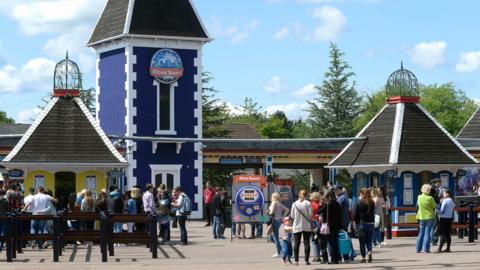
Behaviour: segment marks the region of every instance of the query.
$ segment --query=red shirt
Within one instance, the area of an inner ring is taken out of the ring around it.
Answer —
[[[311,220],[318,221],[319,221],[318,210],[320,206],[318,202],[314,201],[311,201],[312,213],[313,213],[311,219]]]
[[[215,196],[215,189],[213,188],[206,188],[203,193],[204,199],[205,204],[209,204],[213,202],[214,194]]]

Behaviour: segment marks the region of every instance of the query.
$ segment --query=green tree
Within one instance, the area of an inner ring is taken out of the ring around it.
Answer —
[[[202,91],[202,97],[203,105],[202,110],[203,118],[203,137],[207,138],[218,137],[223,137],[229,133],[224,127],[225,122],[229,117],[228,109],[225,103],[220,101],[220,100],[214,96],[219,92],[211,84],[214,78],[209,72],[202,72],[202,82],[203,86]]]
[[[2,111],[0,111],[0,124],[10,124],[15,123],[14,119],[11,118],[7,116],[6,112]]]
[[[366,98],[362,102],[360,108],[360,113],[354,122],[354,127],[356,131],[360,131],[363,127],[367,125],[370,120],[385,106],[386,102],[386,92],[383,90],[370,94],[366,94]]]
[[[292,138],[292,121],[289,120],[283,111],[278,111],[273,114],[269,116],[259,129],[261,136],[267,138]]]
[[[295,138],[309,138],[311,134],[309,124],[308,126],[307,122],[301,119],[297,120],[293,120],[292,123],[292,137]]]
[[[459,89],[455,89],[453,82],[440,85],[435,84],[420,87],[420,93],[421,97],[420,101],[422,105],[432,116],[436,118],[439,123],[453,135],[457,135],[476,109],[477,107],[474,101],[466,96],[465,92]]]
[[[83,88],[79,90],[80,96],[80,98],[93,116],[95,117],[96,115],[96,95],[95,88],[91,87],[90,88],[84,89]]]
[[[321,86],[316,86],[319,95],[315,98],[313,102],[309,101],[309,113],[308,122],[311,127],[313,137],[348,137],[355,134],[354,124],[353,122],[359,113],[361,98],[355,89],[355,82],[351,80],[355,75],[348,64],[343,58],[344,54],[334,43],[330,43],[330,66],[324,75],[325,77]]]

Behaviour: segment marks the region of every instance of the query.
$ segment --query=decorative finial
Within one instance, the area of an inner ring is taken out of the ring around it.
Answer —
[[[403,69],[403,60],[401,60],[401,69]]]

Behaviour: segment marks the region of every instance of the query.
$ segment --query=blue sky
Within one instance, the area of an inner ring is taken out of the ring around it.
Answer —
[[[194,0],[195,5],[214,41],[205,45],[203,53],[204,68],[215,76],[214,86],[220,91],[219,97],[232,107],[241,104],[246,96],[251,97],[270,113],[278,109],[285,110],[290,117],[305,117],[306,100],[311,100],[315,95],[312,86],[321,83],[325,71],[328,66],[328,41],[333,41],[346,53],[345,58],[356,73],[357,90],[362,93],[378,90],[385,84],[389,74],[398,68],[402,59],[405,67],[416,74],[420,82],[424,84],[454,82],[457,87],[465,90],[469,97],[480,99],[480,36],[479,1],[454,1],[322,0]],[[85,87],[95,86],[95,53],[84,46],[106,0],[0,0],[0,108],[20,122],[27,122],[39,112],[36,107],[52,88],[53,65],[64,56],[67,49],[85,74]]]

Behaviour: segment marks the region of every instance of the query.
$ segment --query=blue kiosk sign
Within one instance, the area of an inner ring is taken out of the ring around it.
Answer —
[[[240,214],[247,217],[253,217],[262,213],[263,207],[265,202],[264,198],[263,193],[258,186],[254,185],[247,185],[240,188],[237,192],[235,198],[235,204]]]

